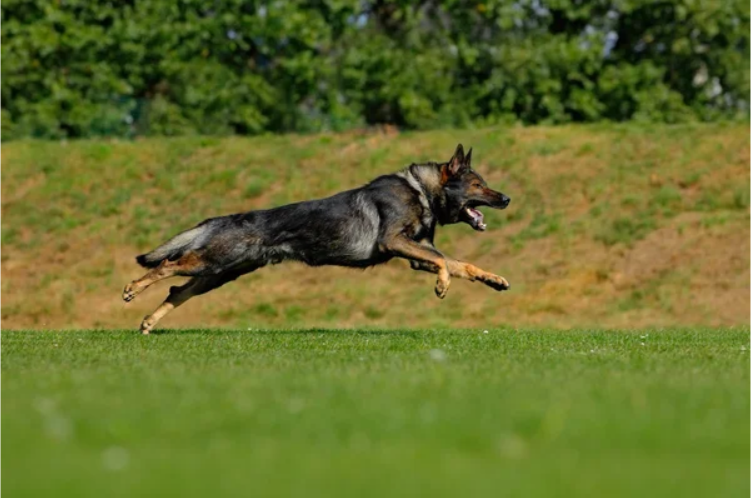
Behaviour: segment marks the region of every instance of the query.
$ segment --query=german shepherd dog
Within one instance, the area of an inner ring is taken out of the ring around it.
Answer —
[[[452,276],[482,283],[498,291],[510,289],[507,280],[468,263],[458,261],[443,254],[433,244],[436,226],[464,222],[480,232],[487,228],[478,206],[505,209],[511,200],[502,193],[489,188],[481,176],[471,168],[472,149],[465,155],[461,143],[447,163],[412,164],[402,171],[377,178],[363,187],[339,193],[329,198],[296,203],[266,210],[260,210],[208,219],[174,237],[149,253],[137,256],[136,261],[150,271],[124,288],[123,298],[127,303],[155,282],[174,276],[192,277],[185,285],[171,287],[167,299],[150,315],[145,317],[140,327],[141,333],[148,334],[165,315],[192,297],[208,292],[270,263],[276,264],[286,260],[296,260],[312,266],[330,265],[363,268],[385,263],[395,257],[408,259],[412,269],[438,274],[434,292],[440,299],[446,296]]]

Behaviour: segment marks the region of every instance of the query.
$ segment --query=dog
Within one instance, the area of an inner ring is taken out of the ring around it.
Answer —
[[[136,257],[137,263],[149,270],[144,276],[128,284],[123,291],[123,299],[128,303],[155,282],[174,276],[192,277],[186,284],[170,288],[168,297],[152,314],[145,317],[140,326],[142,334],[148,334],[165,315],[191,298],[206,293],[268,264],[276,264],[286,260],[299,261],[311,266],[333,265],[361,268],[382,264],[396,257],[408,260],[412,269],[436,273],[435,293],[441,299],[445,297],[452,277],[481,282],[499,292],[511,288],[506,279],[470,264],[453,259],[440,252],[433,244],[436,226],[464,222],[479,232],[487,229],[479,206],[504,210],[510,203],[509,197],[488,187],[483,178],[471,168],[472,149],[465,156],[463,146],[459,144],[449,162],[414,164],[399,172],[378,177],[364,186],[323,199],[300,202],[265,210],[259,210],[207,219],[194,227],[177,235],[153,251]]]

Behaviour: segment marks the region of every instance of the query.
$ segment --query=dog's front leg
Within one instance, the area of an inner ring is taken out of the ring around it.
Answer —
[[[438,297],[443,299],[447,293],[450,283],[450,274],[446,259],[438,250],[433,247],[420,244],[410,239],[403,235],[398,235],[385,240],[382,244],[386,250],[396,256],[410,260],[410,264],[415,263],[425,265],[431,273],[437,273],[437,278],[435,292]]]
[[[505,278],[486,271],[474,265],[451,259],[447,259],[450,273],[454,276],[472,281],[477,280],[498,291],[507,290],[510,288],[510,284]]]
[[[410,265],[413,270],[423,271],[435,274],[438,272],[438,268],[434,265],[430,263],[421,262],[421,261],[410,260]]]
[[[510,289],[510,285],[506,279],[502,277],[483,270],[474,265],[449,258],[445,258],[447,263],[448,270],[451,276],[464,279],[471,281],[479,281],[498,291]],[[412,269],[433,273],[437,273],[437,267],[429,263],[414,260],[409,262]]]

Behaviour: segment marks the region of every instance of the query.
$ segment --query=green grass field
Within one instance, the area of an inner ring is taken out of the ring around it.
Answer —
[[[445,496],[748,497],[749,491],[749,328],[620,331],[479,329],[430,331],[376,330],[183,330],[143,337],[131,331],[3,332],[2,375],[3,490],[8,497],[267,496]]]

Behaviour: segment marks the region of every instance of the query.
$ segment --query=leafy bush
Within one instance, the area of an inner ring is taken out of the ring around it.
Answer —
[[[8,0],[2,4],[2,138],[210,134],[214,135],[343,129],[386,123],[408,128],[481,125],[504,122],[545,123],[639,120],[670,122],[747,117],[749,85],[749,4],[738,0],[718,2],[623,0],[611,1],[531,0],[470,3],[447,0],[427,2],[341,0],[292,2],[165,0],[112,2],[101,0]]]

